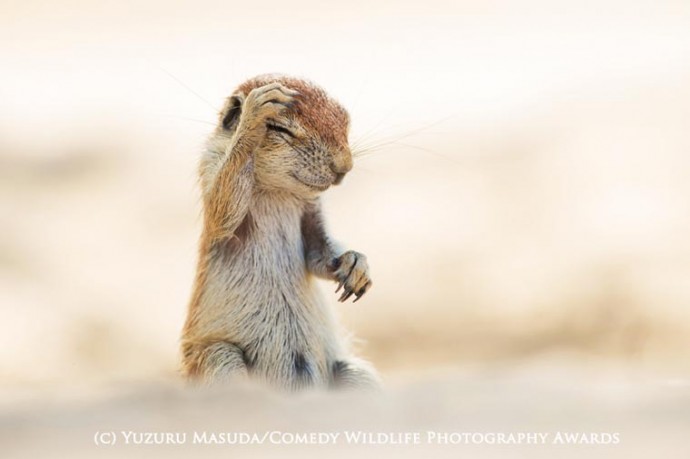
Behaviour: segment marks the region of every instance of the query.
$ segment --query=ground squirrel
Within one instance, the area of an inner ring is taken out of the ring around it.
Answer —
[[[329,307],[323,302],[315,285],[315,277],[336,281],[343,290],[339,300],[344,301],[353,296],[356,302],[372,285],[365,255],[354,251],[340,251],[325,232],[318,195],[334,184],[338,184],[352,167],[352,157],[347,140],[349,116],[345,109],[316,85],[302,79],[278,75],[263,75],[246,81],[227,99],[216,128],[209,140],[200,162],[200,176],[203,204],[203,225],[195,283],[182,338],[183,370],[190,378],[207,382],[224,381],[248,376],[288,390],[306,387],[377,387],[379,379],[368,364],[350,355]]]

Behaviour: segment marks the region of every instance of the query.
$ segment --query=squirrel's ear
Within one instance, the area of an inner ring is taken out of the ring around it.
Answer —
[[[235,127],[241,113],[241,109],[244,98],[243,94],[239,93],[232,96],[227,99],[221,115],[221,124],[224,130],[230,130]]]

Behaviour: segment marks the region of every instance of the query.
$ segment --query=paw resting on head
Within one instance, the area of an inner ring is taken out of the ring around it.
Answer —
[[[241,123],[247,128],[251,130],[260,129],[265,132],[267,123],[274,122],[279,122],[286,111],[295,103],[295,98],[299,96],[299,93],[284,86],[279,83],[273,83],[253,89],[244,100],[243,107],[243,111]]]
[[[355,294],[355,303],[368,291],[372,284],[369,272],[366,256],[361,253],[353,251],[347,251],[339,257],[334,259],[330,265],[334,278],[339,284],[336,293],[343,289],[343,292],[338,301],[343,302]]]

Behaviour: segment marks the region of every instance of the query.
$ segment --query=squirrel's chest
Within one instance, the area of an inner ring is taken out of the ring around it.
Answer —
[[[248,237],[242,247],[239,256],[244,263],[251,263],[246,269],[255,269],[268,272],[281,272],[303,268],[305,263],[303,242],[299,219],[291,215],[263,215],[255,216]]]
[[[284,203],[267,203],[259,201],[249,211],[249,216],[239,240],[231,241],[225,247],[220,261],[226,274],[241,282],[248,282],[255,286],[262,286],[270,291],[270,286],[300,283],[306,275],[304,244],[301,232],[301,208]]]

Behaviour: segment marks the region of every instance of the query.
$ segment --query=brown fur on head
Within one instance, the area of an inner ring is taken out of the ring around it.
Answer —
[[[281,118],[269,121],[267,134],[255,157],[255,170],[258,184],[264,188],[285,190],[300,195],[311,196],[326,189],[333,184],[338,184],[352,167],[352,157],[348,143],[349,116],[346,110],[320,87],[306,80],[278,74],[268,74],[251,78],[240,85],[229,99],[221,115],[220,132],[227,135],[236,129],[243,102],[252,90],[276,82],[290,89],[298,91],[299,95]]]
[[[278,82],[289,88],[299,92],[300,96],[290,113],[306,128],[319,135],[322,140],[334,148],[347,148],[348,144],[347,138],[349,123],[349,116],[346,110],[336,101],[329,96],[323,89],[311,82],[303,79],[277,74],[267,74],[258,76],[247,80],[238,87],[237,91],[247,94],[253,89],[272,83]]]

